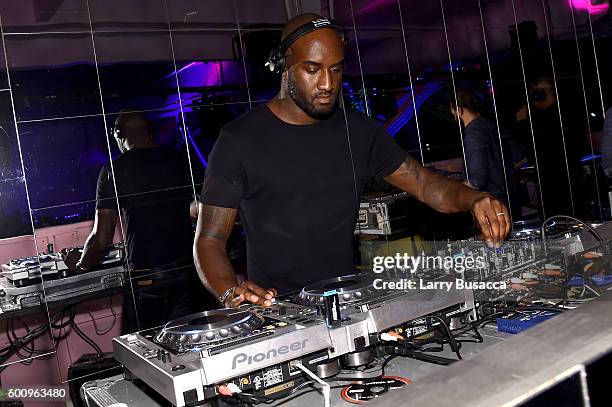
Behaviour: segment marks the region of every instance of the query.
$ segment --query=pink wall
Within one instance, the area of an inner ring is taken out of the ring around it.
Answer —
[[[53,330],[53,337],[64,337],[57,342],[47,334],[35,340],[35,350],[51,350],[50,355],[33,357],[31,365],[24,365],[20,363],[13,363],[24,360],[17,356],[13,356],[7,363],[12,363],[0,375],[3,389],[12,386],[65,386],[68,391],[68,367],[82,355],[88,353],[95,353],[92,347],[80,338],[69,326],[61,330]],[[122,296],[116,295],[79,304],[75,318],[75,322],[84,333],[97,343],[103,352],[112,352],[111,339],[120,334],[121,320],[121,308]],[[48,322],[46,313],[20,318],[31,329]],[[59,403],[25,401],[25,407],[38,407],[58,405],[62,405]],[[0,348],[8,345],[6,334],[6,321],[1,321],[2,331],[0,338]],[[17,336],[22,336],[27,332],[21,323],[15,322]],[[58,310],[50,310],[51,314]],[[102,335],[98,333],[108,331]],[[56,347],[58,351],[52,351]]]
[[[3,388],[13,386],[56,386],[65,385],[67,390],[68,370],[69,366],[85,353],[95,353],[91,346],[81,339],[69,326],[61,331],[53,329],[53,336],[63,338],[57,342],[47,334],[35,340],[35,350],[49,350],[50,355],[38,355],[28,359],[32,364],[26,365],[18,363],[24,359],[16,355],[7,361],[8,366],[0,375]],[[56,251],[67,247],[82,246],[91,230],[93,222],[88,221],[74,224],[45,228],[35,230],[36,246],[32,235],[0,239],[0,264],[11,260],[35,255],[37,246],[40,251],[46,251],[47,243],[52,243]],[[120,334],[121,324],[121,311],[122,295],[113,296],[85,302],[78,305],[76,309],[75,322],[83,332],[91,338],[105,352],[112,352],[111,339]],[[50,322],[45,312],[19,319],[31,329]],[[7,321],[3,319],[0,323],[0,349],[8,345],[7,330]],[[26,334],[27,330],[19,320],[14,319],[15,333],[19,338]],[[51,405],[62,405],[59,403],[26,401],[25,407],[45,407]],[[121,241],[118,229],[114,241]],[[56,313],[58,309],[50,309],[50,315]]]

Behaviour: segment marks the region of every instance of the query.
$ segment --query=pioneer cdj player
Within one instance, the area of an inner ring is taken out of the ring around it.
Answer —
[[[113,347],[115,358],[124,365],[130,375],[142,380],[173,404],[180,407],[216,396],[216,384],[231,382],[243,389],[259,390],[290,382],[293,376],[301,376],[299,369],[292,369],[292,361],[312,366],[319,360],[327,359],[331,344],[327,329],[322,319],[313,317],[314,311],[297,305],[277,303],[270,307],[264,308],[250,305],[236,309],[221,309],[203,312],[170,322],[160,329],[154,329],[114,338]]]
[[[218,384],[231,383],[244,392],[279,395],[291,390],[306,380],[300,368],[306,368],[321,378],[333,377],[344,367],[357,367],[371,362],[374,357],[374,348],[380,334],[392,328],[430,314],[448,310],[458,312],[473,303],[469,292],[441,291],[388,292],[374,289],[371,278],[352,275],[323,281],[306,287],[300,292],[279,297],[271,307],[245,305],[235,309],[222,309],[202,312],[169,322],[163,327],[121,336],[113,339],[114,356],[126,368],[126,377],[137,378],[175,405],[181,407],[216,397]],[[330,294],[338,301],[339,317],[330,325],[325,305]]]

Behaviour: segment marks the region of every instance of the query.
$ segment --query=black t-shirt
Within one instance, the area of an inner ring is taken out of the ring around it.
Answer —
[[[144,269],[167,266],[171,263],[192,259],[193,234],[189,212],[189,205],[193,198],[193,189],[186,160],[182,159],[184,155],[170,148],[158,147],[143,149],[132,149],[119,156],[113,163],[118,198],[126,233],[126,247],[129,264],[135,269]],[[97,187],[97,209],[117,209],[111,166],[106,164],[100,174]]]
[[[328,119],[319,121],[311,125],[294,125],[283,122],[266,107],[262,105],[245,114],[223,128],[209,158],[209,163],[200,200],[205,204],[239,209],[247,237],[247,272],[250,279],[266,288],[276,288],[282,293],[297,290],[310,283],[327,278],[354,273],[352,239],[361,187],[368,179],[385,177],[395,171],[408,154],[399,148],[385,131],[365,115],[354,111],[347,111],[348,133],[343,112],[340,108]]]

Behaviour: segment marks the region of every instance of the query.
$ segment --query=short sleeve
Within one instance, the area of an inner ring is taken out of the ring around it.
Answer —
[[[368,122],[367,127],[372,136],[372,142],[370,152],[368,167],[368,172],[369,178],[373,178],[379,180],[390,175],[398,169],[404,160],[408,157],[408,153],[398,146],[397,144],[385,130],[369,118],[364,118]]]
[[[233,144],[234,137],[229,133],[222,131],[210,154],[202,191],[199,197],[199,201],[204,204],[230,208],[238,208],[243,195],[243,190],[242,167],[240,159],[237,153],[238,149]]]
[[[96,193],[96,209],[117,209],[116,201],[116,197],[115,190],[112,178],[112,174],[109,166],[105,165],[102,169],[99,175],[97,184]]]

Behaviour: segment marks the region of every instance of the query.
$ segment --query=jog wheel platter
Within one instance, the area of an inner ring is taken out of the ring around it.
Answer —
[[[338,296],[341,305],[350,304],[368,299],[374,297],[376,291],[373,286],[373,280],[369,277],[354,275],[349,275],[330,279],[314,283],[303,288],[299,294],[295,297],[294,301],[305,306],[315,307],[324,305],[324,297],[327,292],[334,291]]]
[[[187,316],[167,323],[155,336],[155,342],[180,351],[186,349],[212,344],[220,341],[229,340],[252,333],[263,325],[264,319],[260,316],[249,311],[234,309],[219,309],[217,310],[205,311]]]

